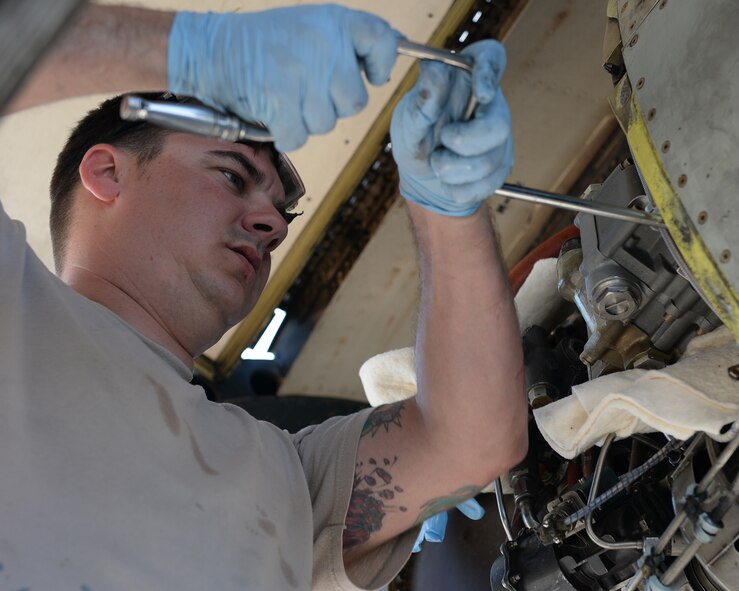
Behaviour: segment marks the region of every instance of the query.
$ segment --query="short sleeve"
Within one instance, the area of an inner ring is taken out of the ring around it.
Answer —
[[[4,296],[4,300],[7,304],[8,290],[16,289],[20,286],[27,250],[25,229],[22,223],[11,219],[4,210],[0,202],[0,287],[0,295]]]
[[[342,551],[342,538],[345,520],[352,492],[357,449],[363,426],[372,409],[365,409],[353,415],[333,418],[319,425],[307,427],[293,436],[293,442],[301,460],[308,484],[313,510],[313,589],[317,591],[354,591],[360,589],[377,589],[389,584],[408,560],[418,532],[417,527],[389,541],[371,552],[365,557],[352,563],[350,569],[345,569]]]

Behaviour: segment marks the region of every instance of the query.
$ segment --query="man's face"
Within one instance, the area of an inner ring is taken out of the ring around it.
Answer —
[[[271,253],[286,237],[287,225],[279,210],[286,196],[268,150],[257,152],[249,146],[176,133],[167,136],[162,152],[152,161],[140,167],[127,181],[126,227],[135,231],[135,238],[129,241],[126,267],[132,281],[157,311],[174,332],[190,326],[201,332],[212,324],[216,341],[223,331],[240,321],[254,306],[269,277]]]

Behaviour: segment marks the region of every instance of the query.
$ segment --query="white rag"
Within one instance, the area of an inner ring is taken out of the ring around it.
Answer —
[[[637,433],[662,432],[682,440],[701,430],[720,442],[729,436],[724,427],[739,418],[739,382],[729,377],[728,368],[739,363],[739,348],[728,328],[722,327],[706,335],[693,339],[684,355],[677,363],[660,370],[646,370],[634,369],[607,375],[573,387],[571,395],[533,411],[540,432],[556,452],[566,458],[573,458],[592,446],[600,444],[610,432],[621,438]]]

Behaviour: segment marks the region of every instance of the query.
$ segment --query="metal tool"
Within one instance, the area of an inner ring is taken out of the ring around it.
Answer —
[[[122,119],[130,121],[145,120],[157,125],[178,131],[234,142],[246,140],[264,142],[274,141],[266,126],[253,122],[248,122],[204,105],[200,105],[163,101],[148,100],[136,95],[125,95],[121,101],[120,114]]]
[[[503,197],[601,216],[631,222],[663,228],[666,226],[659,216],[652,213],[607,204],[588,201],[574,197],[509,184],[505,184],[494,193]],[[459,68],[471,73],[474,66],[474,61],[472,57],[464,54],[460,54],[447,50],[434,48],[402,39],[398,43],[398,53],[404,55],[416,58],[437,61]],[[464,120],[471,119],[477,105],[473,94],[465,110]]]
[[[237,117],[206,106],[147,100],[135,95],[127,95],[122,99],[120,114],[123,119],[132,121],[143,120],[175,130],[234,142],[246,140],[268,142],[274,140],[267,128],[259,123],[245,121]],[[589,201],[569,196],[509,184],[505,184],[494,193],[503,197],[611,218],[629,222],[664,228],[664,224],[660,217],[654,213]],[[475,63],[472,57],[447,50],[439,49],[401,39],[398,43],[398,53],[414,58],[438,61],[471,73]],[[474,113],[477,103],[472,94],[464,114],[464,120],[469,119]]]
[[[397,53],[403,55],[418,59],[436,61],[464,70],[471,74],[474,66],[474,59],[470,56],[453,52],[453,51],[435,48],[403,39],[398,40]],[[463,120],[469,120],[474,113],[477,106],[477,101],[474,93],[471,93],[463,115]]]

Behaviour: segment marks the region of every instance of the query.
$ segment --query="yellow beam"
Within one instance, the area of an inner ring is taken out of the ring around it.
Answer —
[[[644,117],[636,100],[636,96],[632,92],[625,120],[621,122],[625,129],[629,145],[645,182],[674,242],[694,279],[718,316],[729,327],[735,338],[739,341],[739,296],[707,248],[682,203],[667,173],[649,134]],[[624,90],[623,84],[615,90]]]

